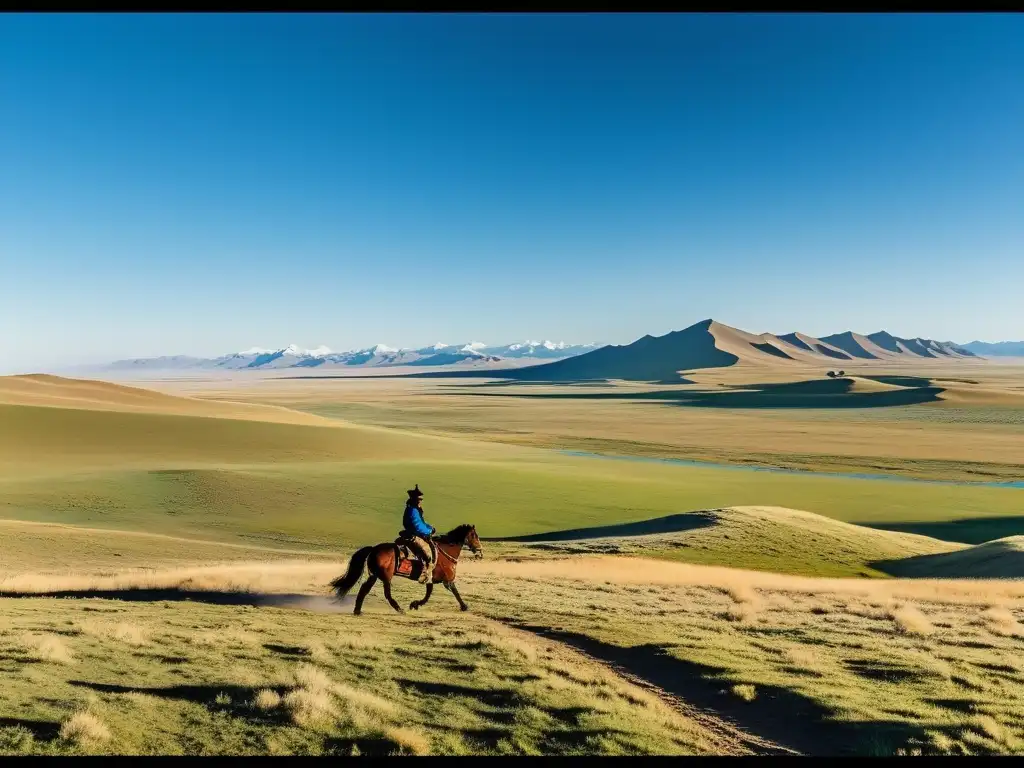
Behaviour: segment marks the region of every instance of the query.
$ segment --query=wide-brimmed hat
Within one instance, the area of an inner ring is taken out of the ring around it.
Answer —
[[[418,484],[416,484],[415,489],[407,491],[410,499],[418,499],[423,497],[423,493],[418,489]]]

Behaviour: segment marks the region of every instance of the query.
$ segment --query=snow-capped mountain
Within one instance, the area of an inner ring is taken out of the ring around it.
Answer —
[[[599,344],[569,345],[564,342],[538,341],[526,341],[499,347],[489,347],[482,349],[487,353],[506,358],[522,358],[557,359],[579,355],[598,348]]]
[[[332,352],[326,345],[307,350],[294,344],[279,349],[256,347],[214,358],[200,358],[185,356],[168,356],[117,361],[105,366],[105,370],[223,370],[305,368],[419,366],[437,367],[450,365],[465,366],[495,365],[508,361],[560,359],[584,353],[596,348],[597,344],[571,345],[562,343],[532,341],[491,347],[483,342],[473,341],[463,344],[448,344],[440,342],[420,349],[396,348],[381,343],[367,348],[342,352]]]

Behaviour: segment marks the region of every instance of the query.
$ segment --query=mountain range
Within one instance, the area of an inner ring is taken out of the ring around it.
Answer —
[[[979,341],[973,341],[962,346],[964,348],[980,356],[997,356],[1024,357],[1024,341],[1006,341],[991,343]]]
[[[256,347],[214,358],[202,358],[182,355],[120,360],[103,366],[103,370],[118,371],[143,370],[239,370],[246,369],[267,370],[289,368],[308,368],[418,366],[432,367],[445,366],[475,367],[498,364],[507,361],[555,360],[582,354],[597,348],[597,344],[570,345],[563,342],[540,341],[527,341],[503,346],[489,346],[481,342],[451,345],[440,343],[420,349],[402,349],[380,344],[368,348],[344,352],[333,352],[327,347],[304,349],[294,345],[278,349]]]
[[[277,349],[256,347],[214,358],[171,356],[118,361],[102,367],[109,371],[183,371],[305,369],[327,370],[352,368],[423,367],[471,375],[485,375],[504,368],[502,376],[515,379],[566,380],[605,378],[632,380],[675,380],[681,371],[741,365],[861,366],[881,363],[976,360],[983,356],[1024,356],[1024,342],[1002,342],[993,344],[977,341],[964,345],[923,338],[903,338],[884,331],[864,335],[849,330],[818,338],[798,332],[780,334],[752,333],[709,319],[659,337],[647,335],[627,345],[572,344],[530,341],[493,347],[480,342],[450,345],[440,343],[419,349],[389,347],[383,344],[346,352],[333,352],[328,348],[303,349],[294,345]]]
[[[901,338],[884,331],[865,335],[847,331],[819,338],[796,332],[778,335],[766,333],[754,334],[708,319],[683,329],[657,337],[647,335],[625,346],[610,345],[566,359],[502,372],[500,377],[514,380],[571,381],[606,379],[649,381],[678,381],[683,372],[709,368],[720,368],[738,365],[761,367],[808,366],[837,368],[887,363],[911,362],[964,361],[980,359],[974,353],[953,343],[920,338]],[[462,375],[495,375],[481,370]]]

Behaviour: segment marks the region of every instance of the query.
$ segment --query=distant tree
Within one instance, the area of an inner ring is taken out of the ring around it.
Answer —
[[[837,374],[840,378],[841,377],[845,375],[845,371],[841,370],[839,370]]]
[[[826,373],[829,378],[835,378],[837,374],[836,375],[836,371],[830,370]]]

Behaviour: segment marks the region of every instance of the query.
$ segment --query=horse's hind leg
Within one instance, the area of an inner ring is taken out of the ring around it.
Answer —
[[[395,610],[400,613],[404,613],[404,611],[394,599],[391,593],[391,588],[390,581],[385,579],[383,582],[383,587],[386,599]]]
[[[434,586],[432,582],[426,585],[425,597],[420,600],[412,602],[409,607],[413,610],[417,610],[428,602],[431,596]]]
[[[363,602],[368,594],[375,584],[378,577],[371,573],[360,589],[357,596],[354,611],[354,615],[360,615]]]
[[[468,611],[468,605],[463,600],[454,582],[445,582],[444,585],[454,596],[458,602],[462,611]]]

